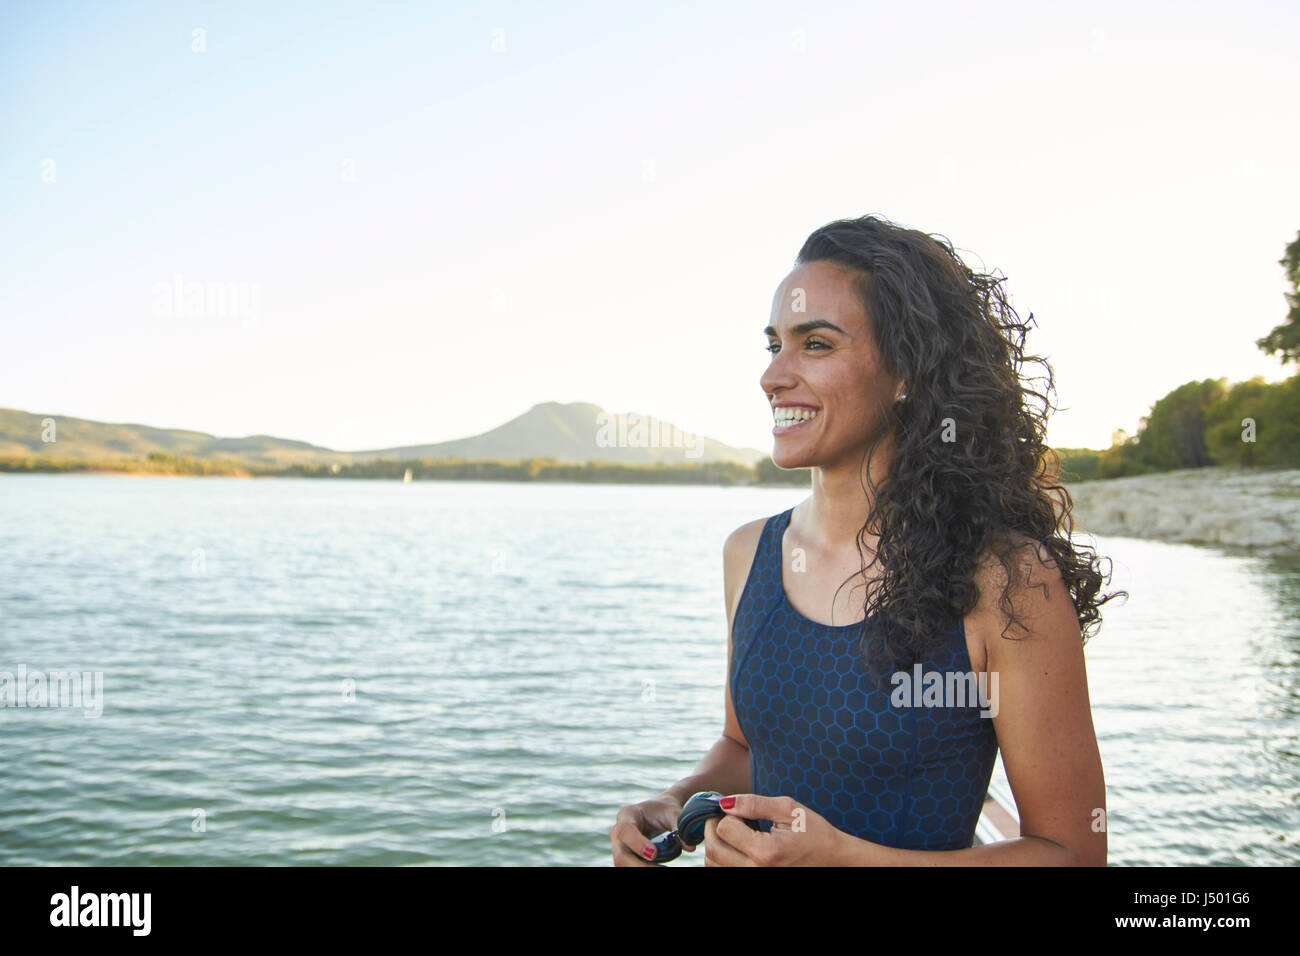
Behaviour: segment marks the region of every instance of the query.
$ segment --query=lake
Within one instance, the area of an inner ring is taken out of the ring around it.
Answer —
[[[0,733],[9,768],[0,778],[0,865],[100,865],[610,865],[608,830],[620,805],[647,798],[689,773],[722,731],[726,651],[721,555],[724,537],[742,522],[783,511],[808,495],[805,489],[48,475],[0,477],[0,671],[101,673],[102,694],[85,693],[81,706],[0,708]],[[1132,539],[1097,538],[1097,547],[1115,562],[1111,585],[1132,595],[1104,607],[1105,623],[1086,649],[1091,697],[1108,790],[1111,865],[1295,864],[1300,858],[1300,693],[1300,564]],[[701,851],[674,866],[703,864]]]

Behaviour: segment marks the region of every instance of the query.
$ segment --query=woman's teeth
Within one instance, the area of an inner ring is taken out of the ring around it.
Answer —
[[[776,427],[790,427],[814,419],[818,410],[809,408],[778,408],[773,411]]]

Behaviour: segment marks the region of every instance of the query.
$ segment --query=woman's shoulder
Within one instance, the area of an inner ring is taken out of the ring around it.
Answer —
[[[773,516],[767,516],[754,519],[739,526],[730,533],[724,542],[724,555],[729,559],[736,557],[741,557],[747,554],[751,556],[764,529]]]
[[[988,538],[976,555],[974,573],[975,582],[982,592],[988,588],[996,588],[999,594],[1005,589],[1009,580],[1023,584],[1027,578],[1039,578],[1045,574],[1056,570],[1056,565],[1045,543],[1015,529],[1003,529]]]
[[[978,592],[978,602],[972,617],[1000,631],[1013,619],[1033,618],[1063,602],[1072,605],[1058,565],[1046,544],[1025,533],[1005,529],[987,542],[976,557],[973,580]],[[1004,597],[1010,602],[1012,613],[1002,604]]]
[[[767,524],[795,508],[791,508],[773,515],[757,518],[742,524],[729,534],[724,544],[724,559],[728,564],[740,562],[747,565],[754,555],[759,541]]]
[[[729,534],[724,544],[724,581],[728,607],[733,607],[740,589],[749,576],[764,529],[775,516],[768,516],[755,519],[742,524]]]

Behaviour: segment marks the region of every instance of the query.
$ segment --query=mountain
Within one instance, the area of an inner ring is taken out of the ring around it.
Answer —
[[[378,458],[400,459],[461,457],[512,460],[543,458],[577,462],[604,461],[632,464],[726,461],[754,464],[766,454],[755,449],[737,449],[711,439],[694,436],[660,420],[634,414],[613,415],[590,403],[540,403],[525,413],[483,434],[445,442],[357,452],[342,452],[304,442],[261,435],[238,438],[221,438],[197,431],[157,428],[139,424],[116,424],[0,408],[0,458],[57,458],[98,461],[160,453],[209,460],[232,458],[263,465],[348,463]],[[54,421],[53,442],[44,441],[46,419]]]
[[[393,458],[461,458],[500,459],[548,458],[575,462],[602,461],[637,464],[727,461],[752,465],[766,454],[754,449],[737,449],[714,440],[686,433],[663,420],[634,413],[611,415],[595,404],[577,402],[566,404],[550,402],[533,406],[529,411],[481,435],[446,442],[353,453],[357,459],[384,457]]]
[[[134,423],[106,423],[56,415],[39,415],[11,409],[0,409],[0,457],[38,457],[97,461],[128,457],[144,457],[153,452],[202,459],[236,458],[266,465],[348,462],[350,455],[307,443],[261,435],[238,438],[220,438],[197,431],[158,428]],[[53,420],[53,443],[42,439],[49,432],[42,423],[47,420]]]

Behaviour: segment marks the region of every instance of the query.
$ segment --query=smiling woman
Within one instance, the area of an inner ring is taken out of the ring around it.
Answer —
[[[1022,379],[1023,349],[1027,329],[1001,295],[1001,280],[969,270],[946,241],[872,217],[832,222],[811,234],[776,292],[766,334],[771,360],[760,381],[774,413],[774,462],[783,469],[811,468],[812,495],[786,512],[747,523],[731,534],[723,550],[730,651],[723,734],[692,774],[653,800],[622,809],[611,834],[616,864],[636,864],[654,831],[696,790],[719,790],[729,817],[708,822],[704,844],[709,865],[789,864],[962,865],[1105,864],[1105,784],[1090,712],[1082,646],[1100,619],[1101,558],[1071,541],[1070,494],[1056,481],[1060,461],[1043,442],[1053,380],[1048,366],[1044,393]],[[1020,818],[1020,836],[987,845],[971,846],[999,748]],[[890,693],[912,673],[934,676],[919,692]],[[758,832],[733,817],[764,822]],[[973,701],[964,688],[984,688]]]

